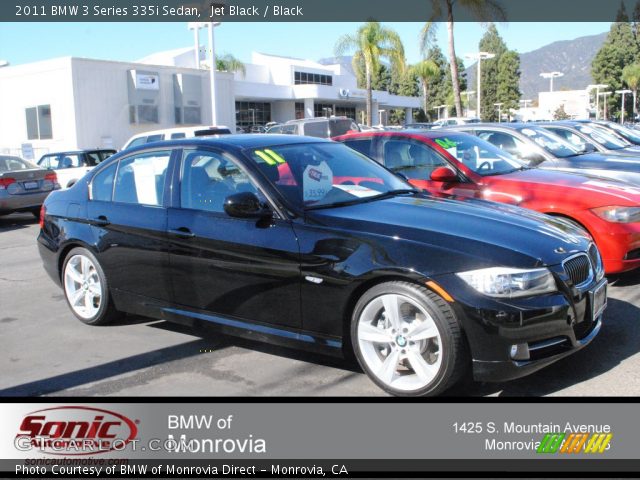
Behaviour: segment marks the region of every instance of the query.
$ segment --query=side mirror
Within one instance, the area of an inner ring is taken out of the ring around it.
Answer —
[[[448,167],[439,167],[431,172],[430,178],[432,181],[448,183],[457,182],[458,178],[457,174]]]
[[[260,201],[254,193],[250,192],[241,192],[229,196],[225,199],[223,207],[225,212],[231,217],[244,218],[263,218],[272,216],[272,211]]]

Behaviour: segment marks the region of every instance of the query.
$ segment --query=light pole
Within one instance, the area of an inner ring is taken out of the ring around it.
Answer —
[[[494,103],[494,107],[495,105],[498,109],[499,123],[501,123],[501,108],[504,103],[502,102],[497,102],[499,103]]]
[[[200,70],[200,41],[199,36],[200,38],[199,32],[200,30],[207,27],[207,24],[203,22],[188,22],[188,30],[193,30],[194,34],[195,61],[196,68]]]
[[[603,113],[604,119],[606,122],[607,118],[607,96],[612,94],[612,92],[600,92],[599,95],[604,97],[603,100]]]
[[[600,119],[599,118],[599,103],[600,89],[602,88],[606,88],[609,86],[606,84],[594,84],[592,85],[588,85],[587,90],[590,91],[594,89],[596,89],[596,120]]]
[[[555,71],[553,72],[544,72],[540,74],[541,77],[546,78],[550,80],[550,92],[553,92],[553,82],[554,78],[558,78],[564,76],[564,73]]]
[[[217,125],[216,98],[215,87],[215,79],[216,61],[214,39],[214,28],[220,25],[220,22],[209,22],[208,25],[209,57],[210,67],[210,79],[211,101],[211,110],[212,126]]]
[[[481,114],[481,61],[484,60],[494,58],[495,54],[487,52],[478,52],[474,53],[468,54],[464,56],[469,59],[477,59],[477,116],[480,120],[482,119]]]
[[[470,104],[470,97],[476,93],[475,91],[466,91],[462,93],[466,96],[467,109],[466,116],[467,117],[469,116]]]
[[[625,105],[625,95],[628,94],[632,93],[632,91],[628,89],[622,89],[624,90],[619,90],[615,91],[616,94],[620,94],[622,95],[621,102],[621,118],[620,123],[624,125]]]

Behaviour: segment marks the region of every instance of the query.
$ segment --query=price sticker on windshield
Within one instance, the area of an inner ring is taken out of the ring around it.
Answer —
[[[318,201],[325,197],[331,189],[333,185],[333,172],[324,160],[318,165],[308,165],[303,172],[303,199],[305,203]]]

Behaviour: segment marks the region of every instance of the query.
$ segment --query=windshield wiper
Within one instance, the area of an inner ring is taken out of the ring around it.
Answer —
[[[333,208],[353,205],[355,204],[364,203],[381,199],[387,198],[398,195],[409,194],[414,194],[423,193],[419,190],[415,189],[396,189],[394,190],[390,190],[374,196],[364,197],[326,204],[306,206],[304,210],[314,210],[328,208]]]

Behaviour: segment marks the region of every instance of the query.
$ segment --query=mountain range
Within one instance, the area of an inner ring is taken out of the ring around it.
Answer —
[[[549,91],[549,80],[540,77],[540,73],[556,71],[564,73],[564,77],[554,78],[554,90],[581,90],[594,83],[591,74],[591,62],[605,41],[607,32],[600,34],[581,37],[571,40],[557,41],[532,51],[520,54],[521,70],[520,88],[524,99],[537,100],[539,91]],[[475,63],[466,69],[469,89],[475,91],[476,65]]]
[[[581,37],[571,40],[560,41],[554,42],[532,51],[520,54],[521,70],[520,88],[524,99],[538,100],[538,92],[549,90],[549,80],[540,77],[540,73],[545,72],[558,71],[564,73],[563,77],[554,79],[554,90],[580,90],[593,83],[591,75],[591,64],[594,57],[605,41],[608,32],[599,34]],[[319,63],[326,64],[339,63],[352,73],[351,56],[320,59]],[[466,68],[469,90],[475,90],[476,63]]]

